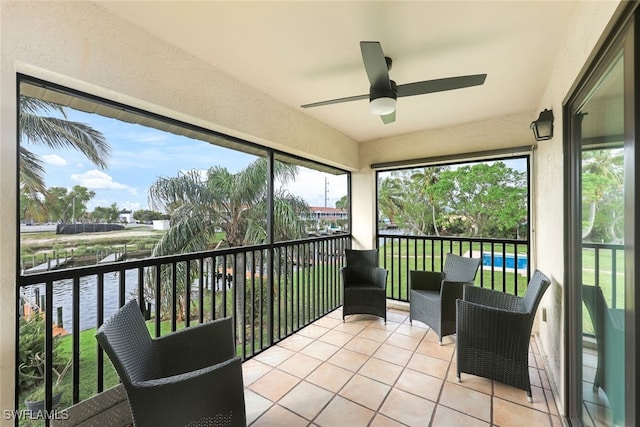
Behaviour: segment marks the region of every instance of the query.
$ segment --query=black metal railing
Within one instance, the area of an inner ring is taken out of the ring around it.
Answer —
[[[57,359],[71,360],[70,378],[64,380],[70,395],[62,400],[61,408],[84,400],[119,382],[116,373],[95,341],[95,329],[128,300],[136,298],[146,318],[152,335],[159,336],[175,330],[222,317],[233,316],[238,355],[244,359],[255,355],[338,307],[342,304],[340,270],[344,263],[344,249],[351,246],[351,235],[344,234],[266,245],[259,245],[151,258],[20,275],[18,279],[18,298],[21,316],[20,329],[35,319],[42,322],[44,364],[42,368],[47,410],[51,411]],[[18,338],[17,350],[21,358],[29,351]],[[24,400],[18,383],[16,402]],[[18,368],[18,382],[22,376]]]
[[[601,288],[611,309],[625,308],[624,293],[624,245],[620,244],[607,244],[583,242],[582,247],[582,283],[589,284]]]
[[[524,295],[531,272],[528,240],[425,236],[410,236],[379,233],[378,238],[380,265],[389,271],[387,294],[388,298],[401,301],[408,301],[409,297],[408,277],[411,270],[442,271],[446,253],[453,253],[457,255],[483,258],[475,282],[483,287],[487,287],[516,295]]]

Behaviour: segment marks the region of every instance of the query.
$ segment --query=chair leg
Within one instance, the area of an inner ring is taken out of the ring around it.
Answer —
[[[527,391],[527,399],[529,403],[533,403],[532,394],[531,395],[531,390]]]
[[[458,372],[456,378],[456,380],[459,384],[461,381],[461,376],[460,372]]]

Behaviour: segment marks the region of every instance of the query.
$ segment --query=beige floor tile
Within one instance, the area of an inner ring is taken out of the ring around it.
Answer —
[[[420,339],[424,338],[427,332],[427,329],[422,327],[417,326],[417,322],[415,325],[407,324],[402,324],[397,328],[395,332],[404,335],[409,336]]]
[[[257,360],[266,364],[274,367],[278,365],[290,357],[295,354],[295,352],[285,348],[277,346],[273,346],[254,357]]]
[[[373,357],[392,363],[396,364],[400,366],[404,366],[408,363],[411,358],[413,353],[410,351],[386,344],[382,344],[378,350],[374,353]]]
[[[366,427],[374,416],[375,412],[348,400],[340,396],[336,396],[318,416],[313,422],[321,427],[336,427],[340,426],[357,427]]]
[[[408,368],[443,379],[446,378],[448,367],[449,369],[449,363],[440,359],[419,353],[414,353],[411,359],[407,365]]]
[[[380,414],[379,414],[377,415],[376,415],[372,422],[371,421],[370,427],[404,427],[404,425],[385,416]]]
[[[323,335],[331,329],[316,325],[310,324],[296,333],[309,338],[316,339]]]
[[[342,389],[339,393],[341,396],[375,411],[379,408],[391,388],[390,386],[358,374],[356,374],[351,379]]]
[[[315,340],[309,338],[302,335],[296,334],[289,337],[277,344],[278,346],[286,348],[293,351],[299,351],[309,344]]]
[[[338,325],[342,323],[341,315],[340,314],[340,318],[335,317],[325,316],[319,319],[312,324],[319,326],[320,326],[331,329]]]
[[[450,346],[455,347],[456,342],[455,335],[450,335],[442,337],[442,345],[445,346]],[[426,339],[437,344],[439,343],[439,338],[436,332],[432,331],[434,330],[430,328],[425,336],[425,340]]]
[[[524,391],[480,377],[463,373],[461,384],[456,381],[456,336],[444,337],[444,346],[437,345],[438,337],[431,329],[419,322],[409,323],[407,312],[389,310],[387,325],[381,318],[367,315],[348,316],[346,323],[342,322],[342,312],[340,308],[244,363],[243,372],[248,423],[251,427],[302,426],[318,427],[453,426],[475,427],[486,426],[500,427],[549,425],[553,427],[562,425],[551,390],[551,385],[533,339],[530,351],[530,372],[534,403],[528,402]],[[606,423],[608,409],[588,402],[584,411],[600,422]],[[594,375],[597,361],[594,356],[590,376]],[[585,382],[585,390],[592,393],[592,383]]]
[[[416,349],[416,352],[434,357],[450,362],[453,358],[455,352],[455,348],[451,346],[440,345],[424,338],[420,343]]]
[[[486,427],[490,426],[490,423],[477,419],[458,411],[439,405],[436,410],[431,427],[452,427],[456,426],[473,427]]]
[[[318,340],[327,343],[340,347],[344,346],[347,343],[355,337],[351,334],[335,330],[331,330],[326,333],[318,338]]]
[[[445,382],[439,402],[439,404],[446,406],[487,422],[491,422],[491,396],[483,393],[454,384],[449,382]]]
[[[332,356],[328,361],[330,363],[348,370],[355,372],[359,370],[362,366],[368,359],[366,355],[348,350],[344,349],[341,349]]]
[[[397,389],[393,389],[390,393],[380,409],[380,413],[392,419],[400,422],[409,426],[418,426],[422,427],[428,425],[436,405],[432,402]]]
[[[245,387],[251,384],[268,372],[274,367],[261,362],[254,358],[245,362],[242,364],[243,378],[243,383]]]
[[[249,386],[250,389],[274,402],[276,402],[292,389],[296,384],[300,382],[300,379],[292,375],[274,368],[273,370],[266,374]]]
[[[313,372],[306,378],[306,381],[313,383],[334,393],[337,393],[350,379],[354,374],[353,372],[339,367],[329,363],[323,363]]]
[[[541,411],[548,412],[547,404],[543,389],[539,387],[532,386],[532,398],[533,402],[529,404],[526,392],[523,390],[495,381],[494,384],[494,396],[506,400]]]
[[[395,387],[408,392],[432,401],[437,402],[439,396],[443,385],[444,380],[416,371],[409,369],[405,369],[396,382]]]
[[[357,373],[389,385],[393,385],[397,380],[403,369],[401,366],[375,358],[370,358],[361,368]]]
[[[273,402],[248,389],[245,389],[245,404],[246,412],[247,424],[250,424],[254,421],[259,417],[273,405]]]
[[[386,330],[371,326],[369,326],[360,332],[358,335],[359,337],[371,339],[376,341],[383,342],[393,333]]]
[[[387,344],[402,348],[411,351],[415,351],[415,350],[420,342],[420,339],[396,333],[391,335],[384,343]]]
[[[313,342],[300,351],[301,353],[315,358],[324,361],[328,359],[340,349],[340,347],[330,344],[319,341],[313,341]]]
[[[303,380],[278,402],[278,404],[311,421],[326,405],[333,397],[333,393]]]
[[[376,318],[370,325],[369,327],[384,330],[388,332],[393,332],[399,327],[401,323],[395,322],[388,319],[386,323],[385,324],[384,319],[380,318]]]
[[[459,383],[457,380],[457,365],[454,363],[452,363],[447,374],[447,381],[454,383],[461,386],[465,387],[487,394],[492,394],[493,390],[493,381],[485,378],[465,373],[461,373],[461,380]]]
[[[299,427],[305,427],[309,424],[308,420],[301,417],[278,405],[275,405],[252,424],[251,427],[272,427],[276,426]]]
[[[501,427],[541,427],[550,425],[550,417],[548,413],[545,413],[498,398],[493,398],[494,411],[494,425]]]
[[[368,355],[369,356],[375,353],[376,350],[380,347],[381,343],[378,341],[373,340],[356,336],[343,347],[349,350]]]
[[[387,321],[389,322],[393,322],[401,324],[405,322],[408,318],[408,312],[406,311],[401,311],[392,309],[387,311]]]
[[[286,372],[301,378],[305,377],[321,364],[321,360],[306,355],[301,353],[297,353],[279,365],[278,369]]]
[[[349,333],[353,335],[357,335],[368,326],[372,322],[369,320],[359,321],[355,321],[348,319],[349,320],[338,325],[333,328],[333,330]]]

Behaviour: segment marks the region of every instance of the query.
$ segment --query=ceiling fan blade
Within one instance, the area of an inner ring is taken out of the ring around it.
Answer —
[[[360,95],[341,98],[318,102],[301,105],[302,108],[306,108],[322,106],[334,104],[347,102],[365,99],[369,99],[369,94]]]
[[[386,115],[382,115],[380,116],[384,124],[388,124],[394,122],[396,119],[396,110],[393,111],[393,112]]]
[[[389,75],[389,71],[386,59],[380,43],[371,41],[361,41],[360,45],[364,64],[371,87],[377,90],[391,89],[391,85]]]
[[[453,77],[417,82],[399,85],[397,87],[397,96],[402,97],[418,95],[451,90],[480,85],[482,85],[485,81],[487,74],[476,74],[478,75],[473,75]]]

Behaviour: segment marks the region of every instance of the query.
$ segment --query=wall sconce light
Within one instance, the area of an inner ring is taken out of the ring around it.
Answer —
[[[533,131],[536,141],[550,140],[553,136],[553,122],[554,118],[552,110],[545,109],[545,110],[541,112],[537,120],[532,122],[530,127]]]

